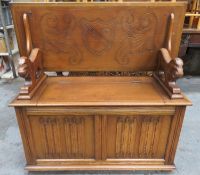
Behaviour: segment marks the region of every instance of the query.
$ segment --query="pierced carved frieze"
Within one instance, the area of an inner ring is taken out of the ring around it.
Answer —
[[[111,49],[115,35],[115,30],[113,20],[105,21],[99,18],[98,18],[94,20],[89,20],[85,18],[82,18],[80,21],[82,33],[82,38],[84,45],[88,51],[92,54],[96,56],[100,56],[110,49]]]

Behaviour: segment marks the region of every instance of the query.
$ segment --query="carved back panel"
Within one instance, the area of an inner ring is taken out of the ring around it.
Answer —
[[[24,13],[28,13],[31,35],[33,46],[41,49],[43,54],[43,63],[45,71],[150,71],[155,70],[158,51],[161,48],[166,46],[166,38],[168,33],[170,13],[174,13],[175,18],[172,39],[172,57],[177,57],[183,23],[185,10],[185,3],[179,2],[161,2],[154,3],[148,2],[144,3],[138,2],[120,3],[115,3],[28,3],[12,3],[12,11],[16,30],[20,53],[22,56],[26,55],[26,43],[25,34],[22,17]]]

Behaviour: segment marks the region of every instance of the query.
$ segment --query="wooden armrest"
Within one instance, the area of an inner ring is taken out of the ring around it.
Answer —
[[[24,56],[19,59],[19,63],[18,74],[19,76],[25,79],[25,83],[23,87],[21,89],[19,94],[18,99],[31,99],[34,93],[46,77],[43,71],[42,60],[42,54],[39,48],[33,48],[29,23],[28,13],[24,13],[23,16],[23,20],[25,33],[26,41],[26,48],[27,56]]]
[[[19,76],[25,79],[25,83],[23,87],[21,88],[20,93],[18,97],[18,99],[31,99],[32,96],[36,89],[37,89],[44,79],[46,77],[43,71],[42,63],[42,59],[41,52],[38,48],[34,48],[36,49],[32,49],[32,50],[29,57],[21,57],[19,60],[19,65],[18,72]]]
[[[182,59],[178,58],[174,58],[174,60],[170,55],[170,54],[168,50],[164,48],[162,48],[161,50],[160,48],[158,59],[158,65],[157,70],[155,76],[157,79],[167,92],[171,99],[172,98],[183,98],[180,88],[176,85],[176,80],[181,77],[183,76],[183,63]]]

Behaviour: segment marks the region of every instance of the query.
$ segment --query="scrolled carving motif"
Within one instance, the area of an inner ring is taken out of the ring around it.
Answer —
[[[131,12],[128,12],[123,15],[125,16],[122,16],[122,27],[123,29],[129,37],[135,37],[136,34],[145,34],[147,32],[152,31],[150,30],[154,29],[154,24],[156,21],[157,20],[155,14],[151,12],[149,12],[139,15],[135,13]]]
[[[151,12],[149,12],[142,14],[138,14],[130,11],[123,14],[122,17],[121,24],[122,22],[122,29],[125,35],[125,37],[121,42],[119,48],[116,53],[115,60],[121,65],[128,65],[128,64],[130,60],[134,55],[138,55],[145,54],[151,52],[153,52],[155,48],[155,44],[154,42],[156,30],[157,18],[155,14]]]
[[[43,44],[44,50],[57,53],[57,54],[62,53],[66,54],[70,64],[74,65],[79,64],[82,59],[82,54],[80,49],[74,40],[70,35],[73,31],[76,25],[76,20],[74,16],[69,13],[66,13],[62,15],[56,14],[47,13],[42,16],[42,17],[40,22],[42,27],[43,37]]]
[[[66,13],[62,15],[56,14],[57,15],[50,13],[46,13],[41,17],[41,21],[39,22],[43,25],[41,26],[45,36],[47,36],[52,39],[56,38],[59,39],[57,40],[62,39],[70,34],[74,28],[76,24],[76,21],[74,16],[68,13]]]

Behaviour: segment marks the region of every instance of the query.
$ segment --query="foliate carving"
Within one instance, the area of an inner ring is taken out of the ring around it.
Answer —
[[[72,33],[76,26],[76,20],[74,16],[70,14],[61,14],[57,13],[56,15],[50,13],[44,14],[41,19],[41,26],[43,34],[43,44],[44,50],[57,53],[59,57],[59,53],[65,53],[68,58],[70,64],[74,65],[79,64],[82,59],[82,54],[80,49],[74,40],[75,39],[72,39],[70,34]]]
[[[58,14],[60,13],[55,14],[49,13],[45,13],[41,18],[42,29],[45,35],[51,38],[63,39],[63,37],[69,36],[71,32],[72,32],[75,27],[76,23],[75,17],[73,15],[69,14]]]
[[[157,18],[155,14],[153,13],[146,13],[142,14],[131,12],[127,12],[122,15],[122,22],[121,20],[122,25],[122,29],[125,34],[125,38],[124,39],[120,44],[119,48],[117,51],[115,58],[117,62],[121,65],[127,65],[132,57],[135,55],[139,55],[144,54],[151,52],[153,52],[155,48],[155,38],[157,22]]]
[[[114,35],[115,31],[114,30],[114,26],[112,21],[105,21],[99,18],[91,21],[84,18],[80,20],[80,21],[82,33],[82,38],[84,45],[88,51],[92,54],[96,56],[99,56],[103,54],[111,48],[113,43]]]
[[[142,13],[138,13],[130,11],[121,13],[121,21],[116,22],[116,19],[114,18],[108,20],[104,20],[99,18],[93,20],[85,18],[82,18],[77,20],[72,14],[68,13],[63,14],[59,13],[55,14],[48,13],[44,14],[41,18],[41,25],[43,41],[43,46],[44,50],[48,50],[50,52],[56,52],[59,58],[59,53],[65,54],[68,59],[70,64],[75,65],[79,64],[83,58],[82,52],[80,48],[72,37],[72,32],[77,29],[76,26],[80,27],[83,44],[90,54],[97,56],[95,57],[101,56],[107,52],[111,49],[114,43],[115,37],[115,30],[119,31],[119,34],[124,38],[120,38],[119,42],[119,46],[114,57],[118,64],[123,65],[128,65],[131,59],[135,55],[139,55],[154,52],[155,48],[155,44],[154,40],[155,36],[157,23],[157,19],[156,15],[152,12]]]
[[[130,12],[125,13],[122,17],[122,27],[124,31],[130,37],[137,37],[134,35],[140,34],[144,34],[150,31],[156,27],[154,25],[156,21],[157,20],[155,14],[151,12],[149,13],[144,13],[140,14],[129,11]]]

